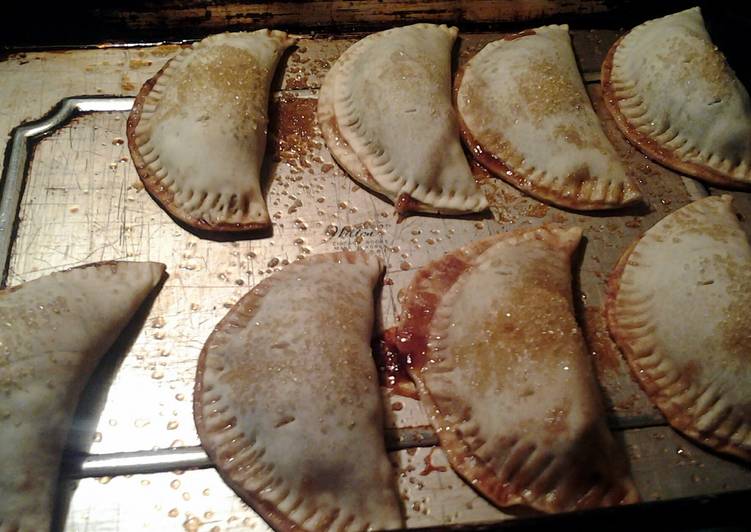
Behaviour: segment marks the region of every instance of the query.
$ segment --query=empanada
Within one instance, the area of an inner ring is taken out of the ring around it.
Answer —
[[[0,292],[0,530],[49,531],[63,448],[79,396],[93,370],[148,295],[159,282],[164,272],[164,265],[156,263],[105,262],[92,264],[45,276]]]
[[[372,34],[351,46],[332,67],[321,88],[318,109],[318,119],[328,147],[334,157],[356,181],[393,201],[398,212],[468,213],[485,210],[489,204],[475,181],[461,146],[455,112],[451,104],[451,52],[458,30],[444,25],[417,24]]]
[[[285,32],[260,30],[253,32],[226,33],[210,36],[181,52],[144,85],[137,97],[127,124],[128,143],[135,166],[145,187],[171,215],[194,228],[215,231],[244,231],[269,227],[270,221],[261,187],[261,171],[266,145],[269,91],[277,63],[283,51],[294,42]]]
[[[497,235],[455,251],[421,269],[406,292],[396,345],[412,361],[409,370],[452,467],[479,492],[499,506],[526,505],[542,511],[552,512],[635,502],[638,497],[624,456],[606,426],[603,407],[585,344],[573,314],[570,258],[579,241],[581,229],[541,228]]]
[[[541,27],[495,41],[487,45],[465,65],[459,76],[456,102],[462,124],[462,137],[473,155],[493,173],[536,198],[564,207],[581,210],[617,208],[640,200],[641,195],[636,184],[627,176],[624,165],[606,136],[592,107],[581,78],[573,52],[567,25]]]
[[[394,474],[385,451],[379,382],[371,350],[371,336],[374,320],[374,289],[383,270],[379,259],[364,253],[342,252],[314,256],[291,265],[260,283],[238,302],[209,337],[200,356],[194,402],[196,424],[203,445],[227,483],[275,529],[355,530],[397,528],[403,524]]]
[[[611,334],[626,357],[635,377],[672,426],[700,443],[751,461],[751,314],[747,308],[751,296],[751,247],[732,209],[730,196],[706,198],[687,205],[664,218],[648,231],[627,250],[610,278],[606,311]]]
[[[671,168],[715,184],[726,186],[751,186],[751,102],[749,95],[707,33],[700,9],[696,7],[685,11],[643,23],[632,30],[613,45],[602,67],[602,81],[604,101],[624,135],[648,156]]]

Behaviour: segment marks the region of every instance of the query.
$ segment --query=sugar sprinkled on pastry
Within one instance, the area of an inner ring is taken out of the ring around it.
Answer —
[[[571,255],[579,243],[581,229],[540,228],[497,235],[461,248],[422,268],[407,290],[395,345],[412,361],[409,371],[418,388],[421,400],[453,468],[480,493],[499,506],[526,505],[546,513],[635,502],[638,498],[625,458],[606,425],[603,407],[583,337],[574,317],[571,288]]]
[[[49,530],[63,449],[79,396],[93,370],[163,275],[164,265],[156,263],[110,262],[92,264],[45,276],[0,292],[0,530]]]
[[[137,97],[127,125],[129,148],[138,173],[145,187],[170,214],[193,228],[214,231],[245,231],[264,228],[271,226],[261,186],[261,169],[265,153],[270,85],[280,56],[295,40],[280,31],[260,30],[253,32],[224,33],[208,37],[181,52],[144,85]]]
[[[374,320],[374,289],[383,269],[378,258],[364,253],[345,252],[317,255],[291,265],[260,283],[235,305],[208,339],[200,357],[194,401],[195,418],[202,444],[228,484],[275,529],[350,530],[397,528],[403,526],[394,472],[386,456],[378,378],[371,350],[371,337]]]
[[[639,201],[641,196],[637,186],[627,175],[623,164],[604,132],[592,107],[580,75],[573,52],[567,26],[542,26],[489,43],[465,65],[459,76],[456,101],[461,121],[463,139],[474,156],[492,172],[522,190],[542,200],[568,208],[584,210],[617,208]]]
[[[749,461],[751,457],[751,316],[747,305],[751,297],[751,247],[732,209],[730,195],[701,199],[670,214],[651,228],[627,250],[610,278],[606,311],[610,332],[625,356],[637,380],[674,428],[702,444]]]
[[[444,25],[417,24],[372,34],[356,43],[342,54],[326,77],[319,96],[318,117],[327,146],[335,158],[356,181],[391,200],[399,212],[469,213],[486,210],[488,202],[476,183],[461,146],[456,115],[451,103],[451,52],[458,30]]]
[[[644,23],[632,30],[613,45],[602,67],[603,96],[607,106],[624,135],[648,156],[673,169],[721,186],[748,187],[751,183],[751,100],[748,93],[728,64],[724,56],[712,42],[704,24],[701,10],[697,7]]]

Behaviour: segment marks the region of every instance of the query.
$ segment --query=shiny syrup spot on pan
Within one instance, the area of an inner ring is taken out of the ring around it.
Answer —
[[[385,331],[382,338],[377,338],[373,343],[373,353],[379,375],[379,379],[381,386],[388,388],[395,394],[415,399],[418,398],[414,385],[407,372],[407,365],[405,357],[401,355],[395,344],[396,338],[396,329],[392,328]]]
[[[436,449],[434,446],[430,451],[424,458],[424,469],[418,474],[421,476],[426,476],[434,471],[439,472],[446,472],[448,467],[444,466],[435,466],[432,462],[432,456]]]

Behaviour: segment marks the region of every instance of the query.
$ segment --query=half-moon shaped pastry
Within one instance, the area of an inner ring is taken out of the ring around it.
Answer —
[[[259,30],[254,32],[227,33],[210,36],[178,54],[143,86],[136,99],[127,124],[128,143],[134,164],[146,189],[175,218],[197,229],[216,231],[244,231],[269,227],[270,221],[261,188],[261,168],[265,152],[268,115],[269,88],[281,53],[295,41],[280,31]]]
[[[357,182],[393,201],[398,212],[470,213],[485,210],[489,204],[474,179],[459,140],[457,120],[451,102],[451,52],[458,30],[444,25],[416,24],[369,35],[346,50],[329,71],[321,88],[318,107],[318,118],[326,143],[333,156]]]
[[[486,167],[501,178],[538,199],[567,208],[582,210],[617,208],[640,200],[641,195],[637,186],[627,175],[623,164],[604,132],[592,107],[581,78],[573,52],[567,26],[544,26],[489,43],[465,65],[458,79],[457,106],[462,124],[462,137],[473,155]]]
[[[291,265],[260,283],[236,304],[210,335],[200,356],[194,400],[195,419],[202,444],[227,483],[272,526],[279,530],[355,530],[400,528],[403,524],[394,474],[386,454],[378,379],[371,351],[371,336],[374,320],[374,289],[383,269],[378,258],[364,253],[342,252],[314,256]]]
[[[92,372],[147,296],[159,282],[164,272],[164,265],[150,262],[105,262],[92,264],[45,276],[0,292],[0,531],[48,531],[50,527],[62,453],[79,396]]]
[[[602,81],[604,101],[624,135],[649,157],[673,169],[721,186],[751,186],[751,102],[749,95],[707,33],[700,10],[696,7],[685,11],[643,23],[632,30],[613,45],[602,67]]]
[[[705,198],[690,204],[667,216],[650,229],[625,252],[610,279],[606,311],[610,332],[625,356],[638,382],[674,428],[700,443],[751,462],[751,316],[748,306],[751,296],[751,247],[732,209],[730,196]]]
[[[417,386],[421,400],[453,468],[480,493],[499,506],[525,505],[542,511],[553,512],[628,503],[638,500],[625,457],[607,428],[601,399],[582,334],[573,315],[570,258],[580,239],[581,229],[541,228],[497,235],[454,251],[420,270],[406,292],[396,345],[411,361],[410,374]]]

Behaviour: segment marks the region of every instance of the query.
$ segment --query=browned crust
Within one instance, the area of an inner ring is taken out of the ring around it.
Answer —
[[[254,492],[246,490],[243,486],[235,482],[222,466],[222,462],[216,453],[215,448],[206,444],[210,433],[205,426],[202,409],[203,403],[203,385],[206,360],[213,335],[219,331],[227,328],[234,309],[241,304],[252,309],[249,315],[248,319],[255,315],[259,307],[259,303],[263,296],[254,295],[254,290],[263,287],[265,293],[279,281],[275,276],[270,276],[259,283],[234,305],[215,327],[207,339],[200,353],[197,366],[193,398],[193,408],[194,420],[201,444],[223,480],[229,486],[257,513],[277,531],[290,531],[299,529],[300,525],[290,519],[274,505],[262,499]]]
[[[365,165],[362,165],[363,180],[354,178],[352,174],[337,153],[337,150],[348,153],[350,157],[357,158],[356,154],[342,134],[335,116],[332,112],[332,117],[328,120],[321,120],[320,125],[323,136],[335,161],[351,178],[368,189],[372,192],[386,199],[394,204],[396,212],[401,215],[411,212],[436,212],[431,207],[415,199],[406,193],[402,194],[394,201],[386,195]]]
[[[335,114],[331,109],[329,119],[322,119],[321,112],[319,108],[317,115],[322,134],[331,154],[337,163],[350,177],[354,178],[347,167],[340,158],[338,151],[345,153],[350,157],[358,159],[349,142],[343,136],[337,122]],[[362,164],[363,182],[356,180],[359,183],[379,194],[384,194],[368,169]],[[332,75],[330,70],[327,75]]]
[[[355,181],[368,189],[372,192],[394,204],[396,212],[402,217],[410,212],[429,214],[440,214],[455,215],[472,214],[474,211],[453,211],[449,209],[440,209],[419,201],[407,193],[402,193],[396,198],[390,198],[378,183],[365,165],[359,158],[347,140],[343,136],[336,119],[336,114],[333,109],[333,102],[327,105],[331,106],[329,119],[322,119],[319,98],[319,109],[317,114],[323,137],[332,156],[339,166]],[[345,154],[349,157],[359,161],[362,172],[362,180],[354,177],[353,173],[344,162],[340,154]],[[327,77],[333,74],[335,65],[327,72]],[[342,55],[347,54],[348,49]]]
[[[216,453],[214,448],[203,444],[208,436],[208,432],[205,426],[202,413],[203,387],[203,379],[205,368],[205,363],[208,351],[207,347],[213,332],[200,352],[197,367],[193,398],[193,408],[194,420],[201,444],[224,482],[236,493],[276,531],[292,531],[300,529],[299,525],[290,519],[274,505],[257,497],[255,493],[245,490],[242,485],[235,482],[220,464],[220,460]],[[261,298],[249,294],[240,300],[253,303],[252,308],[257,308],[256,301]],[[269,277],[257,285],[268,286],[273,283],[273,277]],[[214,330],[223,327],[231,311],[219,323]]]
[[[319,111],[318,116],[322,134],[332,156],[339,166],[356,182],[369,190],[393,203],[398,214],[403,215],[409,212],[436,213],[436,209],[415,199],[405,192],[394,200],[388,197],[364,164],[360,163],[362,167],[362,180],[355,178],[338,152],[346,153],[351,158],[359,159],[349,143],[344,137],[338,125],[335,114],[332,109],[331,116],[328,120],[321,120]]]
[[[579,510],[604,507],[602,490],[593,489],[577,500],[572,508],[565,509],[542,499],[535,500],[543,504],[532,504],[513,488],[512,483],[499,483],[498,478],[490,466],[469,450],[468,444],[453,430],[443,430],[437,433],[440,445],[444,450],[452,467],[465,481],[482,495],[500,507],[525,506],[549,513],[555,513],[567,510]],[[621,495],[616,505],[632,504],[641,501],[633,480],[627,475],[620,478],[614,475],[614,482],[604,487],[621,488]],[[435,411],[436,405],[421,379],[415,379],[421,400],[428,411]],[[481,475],[477,475],[477,469],[481,469]]]
[[[644,236],[638,238],[628,247],[620,258],[608,279],[605,307],[605,315],[609,332],[614,341],[628,363],[633,379],[637,381],[642,389],[663,414],[671,426],[686,436],[700,444],[720,452],[729,454],[751,463],[751,452],[743,450],[735,445],[726,438],[721,438],[714,434],[703,434],[695,427],[694,418],[682,408],[671,402],[669,397],[665,397],[662,393],[662,389],[649,375],[647,371],[641,371],[630,343],[628,335],[620,326],[617,316],[616,306],[620,288],[621,279],[630,258],[635,249]]]
[[[589,210],[616,209],[623,208],[641,201],[640,197],[617,204],[603,201],[580,201],[575,198],[567,197],[557,193],[552,189],[538,186],[514,170],[480,143],[471,133],[462,116],[457,112],[460,128],[460,135],[465,145],[475,159],[484,167],[494,174],[515,187],[539,200],[557,206],[578,210]],[[457,109],[458,95],[466,65],[459,68],[455,79],[453,95],[454,105]],[[529,35],[534,35],[534,32],[522,32],[503,39],[512,40]],[[632,183],[634,189],[638,190],[637,184]]]
[[[524,37],[529,36],[536,35],[536,29],[528,29],[520,32],[509,34],[503,35],[500,40],[511,41]]]
[[[193,410],[194,420],[201,444],[223,480],[257,513],[273,528],[278,531],[288,531],[301,530],[302,526],[290,519],[273,504],[260,498],[257,493],[247,490],[241,485],[235,482],[225,470],[222,464],[222,460],[216,453],[214,448],[206,444],[210,433],[205,426],[202,410],[203,400],[203,384],[206,361],[213,336],[216,332],[232,327],[231,322],[235,309],[241,306],[252,309],[247,315],[247,320],[251,320],[260,306],[260,302],[264,296],[254,294],[257,289],[262,288],[262,293],[266,294],[276,284],[280,281],[278,276],[270,276],[263,280],[254,287],[229,310],[216,326],[205,342],[198,359],[193,398]],[[330,261],[335,257],[340,257],[350,263],[355,263],[364,252],[343,251],[316,255],[302,261],[291,264],[285,271],[313,263]]]
[[[132,110],[128,117],[126,125],[126,133],[130,154],[136,170],[144,186],[149,193],[170,215],[189,226],[198,230],[225,233],[254,231],[267,229],[272,226],[270,219],[264,223],[254,222],[233,224],[224,222],[216,223],[211,223],[203,218],[197,219],[188,215],[174,203],[174,193],[159,183],[154,176],[150,174],[138,148],[135,131],[141,119],[144,103],[148,95],[160,77],[168,67],[172,60],[170,60],[152,77],[144,83],[135,99]]]
[[[446,254],[419,269],[406,289],[402,304],[401,316],[407,316],[396,328],[396,341],[395,345],[403,357],[409,357],[407,368],[412,380],[416,381],[419,370],[426,364],[425,357],[428,330],[433,316],[422,311],[423,307],[430,305],[434,307],[438,304],[430,290],[433,285],[443,282],[447,284],[447,289],[454,284],[461,274],[469,268],[469,259],[483,252],[492,245],[505,239],[538,229],[525,228],[498,234],[472,242],[467,246]]]
[[[611,47],[601,67],[601,84],[605,106],[612,116],[616,124],[628,141],[649,157],[661,164],[674,170],[700,179],[714,185],[734,189],[747,190],[751,189],[751,185],[741,183],[725,174],[708,166],[683,160],[672,150],[664,146],[657,141],[633,127],[625,116],[621,113],[619,105],[620,99],[616,96],[612,81],[612,73],[614,54],[619,44],[629,34],[627,33],[616,41]]]
[[[435,402],[419,373],[425,363],[423,354],[426,348],[427,333],[434,315],[418,311],[419,307],[432,303],[432,297],[426,298],[432,284],[444,280],[450,284],[442,292],[447,293],[449,289],[469,267],[468,260],[499,242],[515,238],[544,229],[548,230],[555,226],[545,225],[540,227],[523,229],[502,233],[474,242],[431,263],[419,271],[407,289],[404,299],[403,315],[407,316],[400,326],[400,330],[397,334],[400,341],[396,343],[405,356],[412,354],[412,364],[407,366],[408,372],[418,388],[420,401],[424,404],[426,412],[439,412]],[[470,451],[467,443],[457,431],[444,429],[436,431],[441,446],[446,453],[452,467],[467,483],[492,502],[503,507],[523,505],[547,512],[562,511],[553,503],[548,503],[532,505],[508,483],[500,483],[495,473],[488,465]],[[624,492],[619,504],[638,503],[639,497],[632,480],[627,474],[624,478],[614,477]],[[576,510],[602,505],[602,494],[595,490],[577,501]],[[448,264],[453,260],[459,261],[454,269],[438,267]],[[412,321],[417,321],[417,327],[409,327]],[[400,337],[404,329],[408,331],[405,337]],[[433,306],[438,306],[440,296]],[[438,274],[433,276],[433,270]]]

